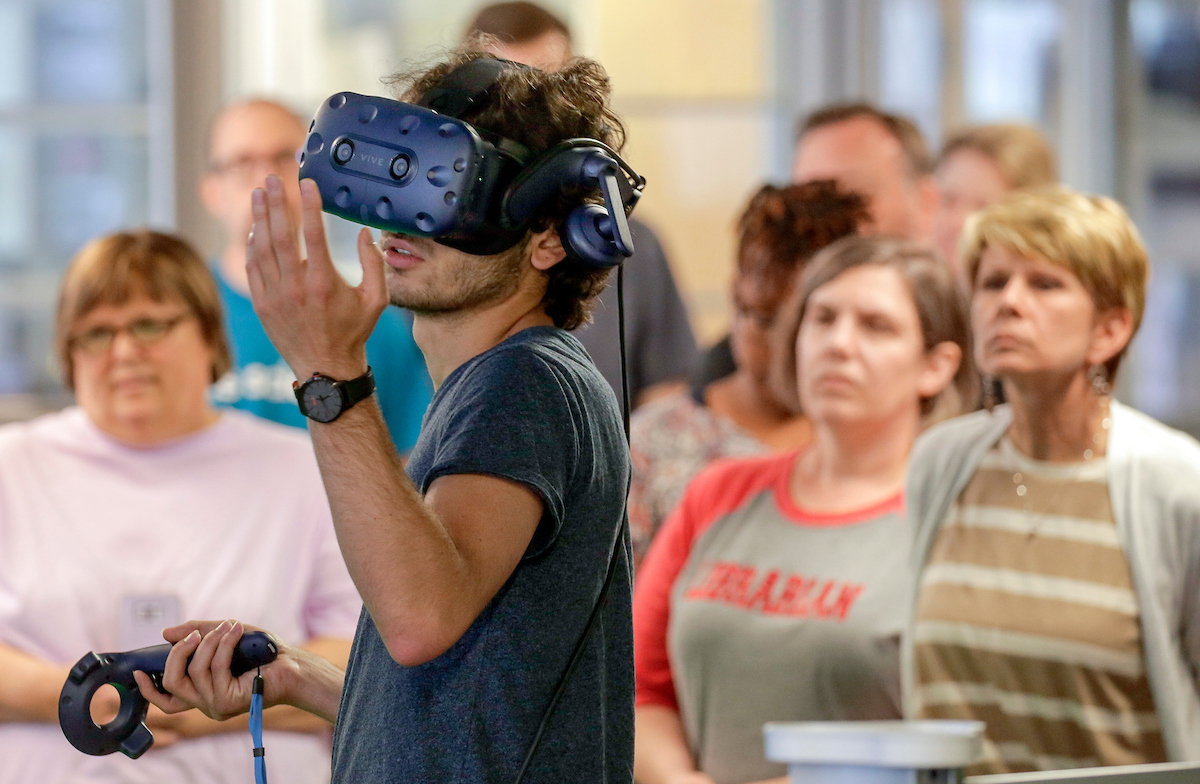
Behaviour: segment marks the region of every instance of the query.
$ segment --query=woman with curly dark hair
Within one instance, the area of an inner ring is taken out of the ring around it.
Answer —
[[[867,214],[861,197],[839,189],[829,180],[785,187],[763,186],[751,199],[739,222],[737,266],[732,286],[733,314],[730,339],[736,372],[705,386],[646,404],[635,413],[631,425],[632,482],[628,507],[636,565],[689,481],[709,463],[718,458],[751,455],[775,449],[800,447],[809,437],[808,421],[780,400],[770,387],[767,336],[779,307],[792,290],[796,276],[817,251],[841,237],[854,233]]]

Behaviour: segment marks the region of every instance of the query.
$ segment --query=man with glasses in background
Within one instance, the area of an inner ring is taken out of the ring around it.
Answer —
[[[305,427],[307,422],[298,410],[292,384],[296,378],[268,338],[252,306],[245,267],[247,238],[252,224],[251,193],[271,173],[278,175],[288,193],[288,205],[300,205],[297,154],[306,137],[306,124],[283,104],[256,98],[230,104],[214,120],[208,138],[209,167],[198,188],[206,210],[225,227],[226,244],[214,267],[224,311],[225,325],[233,353],[233,367],[211,390],[216,405],[235,407],[286,425]],[[381,407],[392,439],[402,455],[408,452],[414,444],[433,391],[424,360],[411,335],[411,315],[395,308],[385,311],[367,345],[368,358],[376,376]],[[298,226],[299,214],[292,218]]]

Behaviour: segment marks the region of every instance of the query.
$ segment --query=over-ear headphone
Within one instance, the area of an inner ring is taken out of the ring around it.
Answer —
[[[568,256],[587,266],[611,269],[634,252],[627,219],[646,183],[611,147],[596,139],[570,139],[538,153],[519,143],[476,127],[459,118],[492,91],[505,71],[528,66],[483,56],[453,69],[415,104],[340,92],[324,102],[314,119],[302,154],[300,177],[316,180],[326,211],[355,222],[398,233],[429,237],[443,244],[477,255],[494,255],[515,246],[525,235],[541,206],[567,189],[600,194],[604,204],[591,203],[585,195],[557,228]]]

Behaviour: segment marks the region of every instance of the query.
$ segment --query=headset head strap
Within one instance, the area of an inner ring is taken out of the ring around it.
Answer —
[[[460,119],[473,108],[475,104],[490,94],[504,72],[514,69],[531,69],[531,66],[507,60],[486,56],[468,61],[447,73],[437,85],[424,93],[416,104],[446,116]],[[477,127],[479,134],[498,150],[524,165],[534,157],[534,151],[520,143]]]

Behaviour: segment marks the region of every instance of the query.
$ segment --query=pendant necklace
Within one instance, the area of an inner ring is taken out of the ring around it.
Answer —
[[[1075,464],[1070,472],[1061,477],[1058,488],[1049,496],[1047,508],[1052,508],[1062,488],[1074,484],[1087,469],[1087,463],[1093,460],[1097,450],[1106,449],[1108,432],[1111,427],[1111,408],[1109,399],[1104,402],[1106,410],[1101,422],[1101,431],[1092,435],[1092,445],[1083,451],[1082,462]],[[1041,525],[1041,521],[1035,521],[1035,515],[1031,508],[1029,496],[1029,485],[1023,472],[1016,470],[1012,476],[1016,494],[1021,500],[1026,519],[1030,526],[1028,537],[1034,537]],[[1013,452],[1013,456],[1020,456],[1020,453],[1010,440],[1009,445]],[[1044,512],[1044,516],[1055,512]]]

